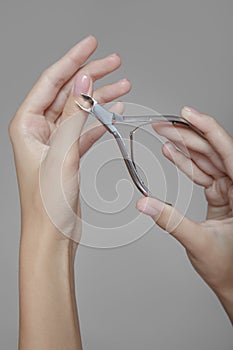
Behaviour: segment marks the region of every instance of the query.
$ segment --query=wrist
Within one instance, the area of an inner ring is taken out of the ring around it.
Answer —
[[[54,348],[65,347],[64,340],[67,341],[67,336],[76,344],[72,348],[81,348],[80,341],[78,326],[78,319],[75,301],[74,272],[74,261],[77,244],[70,240],[66,239],[56,239],[51,231],[45,231],[39,230],[23,230],[21,235],[20,250],[19,282],[20,310],[20,348],[25,349],[37,348],[50,349],[53,342]],[[42,330],[49,330],[48,336],[46,342],[41,335]],[[36,339],[39,339],[39,344],[35,345]],[[28,348],[24,344],[29,344]]]
[[[52,224],[47,224],[41,223],[37,220],[32,220],[22,223],[21,235],[20,244],[20,255],[30,255],[32,260],[36,260],[38,258],[42,258],[46,260],[51,260],[52,258],[60,260],[64,257],[68,261],[74,261],[75,255],[77,249],[78,243],[75,242],[62,235]]]
[[[34,205],[27,209],[27,211],[22,209],[21,216],[21,232],[20,255],[23,257],[30,256],[31,261],[41,260],[42,258],[45,260],[51,261],[51,259],[58,259],[58,265],[60,261],[64,261],[70,262],[74,261],[76,251],[78,244],[65,236],[64,236],[50,220],[43,206],[38,206]]]
[[[74,242],[74,245],[77,245],[81,237],[82,226],[79,202],[77,205],[77,214],[66,202],[66,206],[60,205],[59,201],[52,203],[48,204],[48,209],[44,204],[40,195],[36,195],[32,198],[30,197],[21,199],[21,230],[22,234],[31,236],[33,234],[35,238],[46,240],[55,240],[70,241]]]

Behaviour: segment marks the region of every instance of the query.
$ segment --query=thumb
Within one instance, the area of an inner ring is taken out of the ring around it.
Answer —
[[[75,101],[81,93],[91,93],[93,84],[91,79],[88,75],[84,74],[80,71],[77,74],[74,80],[73,87],[65,105],[58,126],[50,137],[49,144],[49,150],[46,156],[46,161],[52,164],[56,164],[58,173],[60,173],[58,170],[64,166],[64,170],[68,170],[68,176],[70,176],[70,172],[76,173],[79,163],[79,140],[82,129],[86,121],[88,115],[78,107]]]
[[[154,198],[147,197],[140,199],[137,203],[137,209],[145,214],[151,216],[154,221],[163,229],[170,233],[177,240],[188,250],[191,252],[195,252],[198,248],[199,249],[204,237],[202,230],[203,231],[201,224],[192,221],[179,212],[177,209]]]

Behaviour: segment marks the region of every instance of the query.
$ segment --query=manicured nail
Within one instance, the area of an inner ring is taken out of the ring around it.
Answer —
[[[145,214],[153,217],[158,215],[159,213],[160,212],[156,209],[148,205],[144,206],[139,204],[137,207],[137,209],[141,212]]]
[[[116,53],[113,53],[108,56],[109,57],[118,57],[120,56]]]
[[[80,73],[78,73],[75,78],[73,89],[73,93],[75,96],[79,96],[82,93],[88,93],[91,83],[90,77],[84,74]]]
[[[145,214],[146,214],[153,217],[156,216],[158,216],[163,209],[164,205],[164,203],[159,201],[159,200],[152,198],[147,197],[149,198],[144,198],[138,201],[137,204],[137,209]]]
[[[95,39],[96,39],[94,35],[89,35],[87,36],[80,41],[81,42],[83,42],[92,38]]]
[[[200,113],[196,110],[190,107],[185,106],[182,110],[181,113],[184,118],[188,119],[193,117],[197,117],[200,116]]]

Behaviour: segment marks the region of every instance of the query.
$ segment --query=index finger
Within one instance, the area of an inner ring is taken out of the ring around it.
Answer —
[[[29,93],[24,102],[21,108],[25,110],[29,110],[33,113],[43,114],[45,110],[49,107],[55,98],[57,94],[63,85],[72,78],[72,77],[91,55],[95,50],[98,44],[96,38],[93,36],[88,36],[77,44],[71,49],[59,60],[43,72],[41,76],[37,82]]]
[[[233,179],[233,161],[232,163],[233,155],[233,138],[214,118],[208,115],[202,114],[190,107],[184,107],[181,112],[182,116],[188,120],[200,130],[204,133],[206,138],[212,146],[217,152],[220,156],[225,166],[229,176]]]

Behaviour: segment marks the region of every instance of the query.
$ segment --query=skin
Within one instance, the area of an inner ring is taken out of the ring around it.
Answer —
[[[52,169],[57,163],[61,162],[59,148],[63,141],[63,125],[77,115],[75,126],[77,140],[73,143],[63,165],[63,183],[68,202],[73,211],[78,214],[80,210],[78,198],[79,188],[79,159],[105,131],[103,127],[89,129],[84,133],[83,128],[87,115],[79,113],[75,100],[80,92],[92,94],[94,81],[103,77],[118,68],[121,62],[119,56],[113,55],[85,64],[98,45],[96,39],[91,35],[75,46],[60,60],[44,72],[19,109],[10,125],[9,130],[14,152],[21,204],[21,233],[19,279],[20,311],[19,350],[54,349],[82,349],[74,285],[74,261],[78,243],[66,237],[52,221],[42,202],[39,175],[41,167],[47,176],[48,188],[52,186],[55,179]],[[156,223],[169,232],[184,246],[194,267],[218,296],[233,323],[233,254],[232,189],[233,169],[232,162],[233,144],[232,137],[212,118],[190,109],[184,109],[181,114],[206,134],[206,140],[183,128],[179,130],[189,151],[191,160],[182,152],[182,145],[176,140],[171,128],[161,125],[156,127],[156,131],[168,138],[177,148],[173,147],[171,143],[166,144],[163,149],[164,155],[190,176],[188,162],[192,161],[194,168],[193,181],[204,187],[208,206],[207,220],[202,223],[195,223],[179,214],[177,210],[151,198],[142,199],[137,203],[138,209],[152,216]],[[126,79],[96,90],[93,95],[100,103],[109,102],[127,93],[130,89],[130,84]],[[66,226],[67,220],[72,222],[73,218],[64,214],[65,208],[62,203],[55,212],[60,219],[60,224]],[[81,231],[80,222],[75,220],[72,231]],[[120,103],[114,106],[116,112],[120,113],[123,107]]]
[[[89,36],[75,46],[62,58],[46,70],[29,93],[10,124],[9,131],[13,147],[19,188],[21,208],[21,234],[19,276],[20,313],[19,350],[55,349],[60,350],[82,349],[75,295],[74,278],[74,261],[78,243],[66,237],[51,221],[42,201],[39,180],[39,172],[41,168],[48,176],[48,189],[56,179],[51,171],[57,163],[61,162],[59,150],[63,141],[61,129],[74,117],[76,138],[63,164],[63,183],[69,203],[74,213],[80,213],[78,197],[79,190],[78,177],[79,162],[80,158],[105,131],[104,127],[89,129],[83,134],[83,126],[87,117],[86,113],[80,112],[74,101],[81,92],[92,94],[101,103],[109,102],[127,93],[130,89],[130,83],[125,79],[102,87],[93,92],[93,82],[111,73],[120,67],[121,61],[118,55],[114,54],[98,60],[85,63],[95,50],[97,46],[97,41],[93,36]],[[64,214],[63,204],[56,207],[56,213],[60,220],[60,224],[65,227],[67,220],[72,222],[72,218]],[[113,107],[116,112],[120,113],[123,107],[120,102]],[[77,227],[80,222],[76,221],[72,229],[81,231],[81,227]]]
[[[181,214],[176,209],[153,198],[143,198],[138,201],[137,206],[139,210],[152,217],[156,224],[168,232],[183,245],[194,268],[216,294],[233,324],[233,161],[233,139],[216,120],[189,107],[184,107],[180,114],[203,132],[206,139],[204,139],[194,132],[184,127],[175,127],[163,124],[153,126],[155,131],[169,140],[163,147],[163,154],[197,184],[204,187],[205,196],[208,204],[207,216],[204,222],[194,222]],[[179,141],[182,136],[183,142]],[[191,164],[194,171],[191,171]]]

